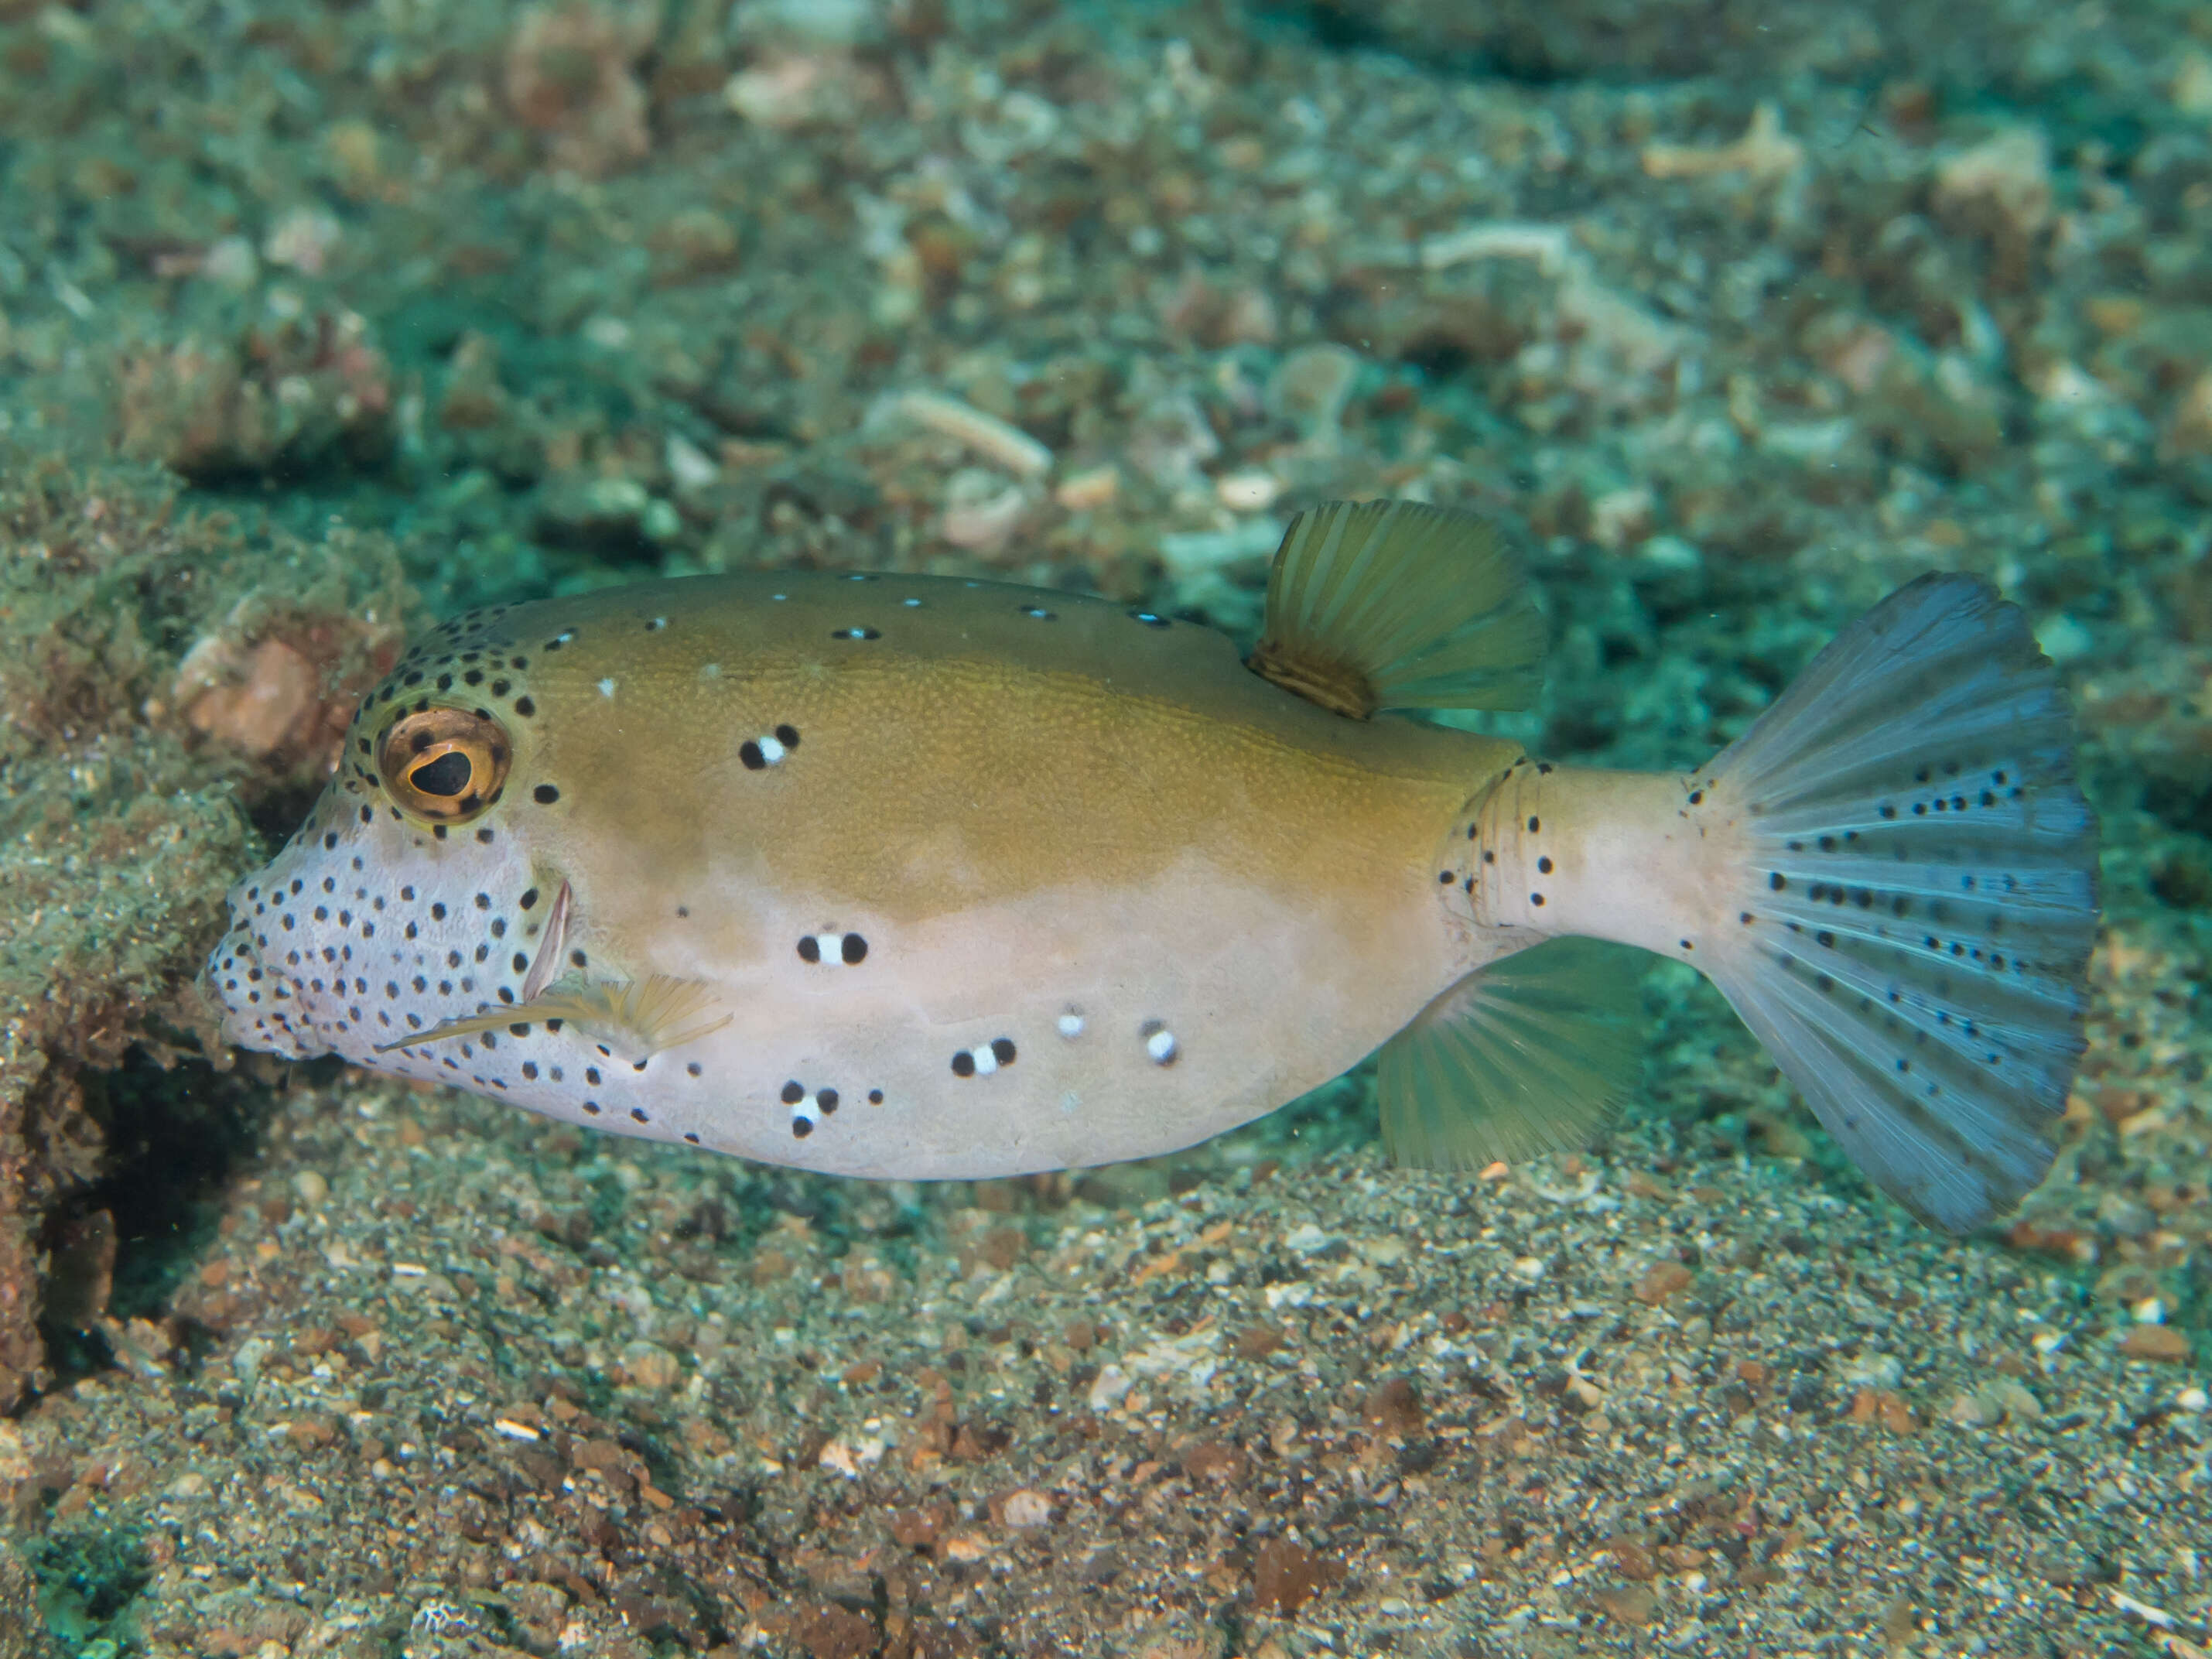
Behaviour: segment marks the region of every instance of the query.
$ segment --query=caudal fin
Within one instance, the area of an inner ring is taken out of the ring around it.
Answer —
[[[2072,723],[2065,696],[2020,611],[1978,579],[1954,574],[1925,576],[1894,593],[1829,646],[1754,726],[1698,776],[1710,801],[1739,816],[1747,857],[1729,917],[1700,963],[1837,1139],[1876,1185],[1922,1218],[1955,1232],[2010,1206],[2043,1176],[2083,1042],[2086,968],[2097,922],[2095,821],[2075,781]]]

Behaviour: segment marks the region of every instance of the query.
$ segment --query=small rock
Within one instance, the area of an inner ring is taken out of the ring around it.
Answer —
[[[790,1634],[812,1659],[861,1659],[878,1651],[882,1639],[872,1620],[842,1607],[827,1602],[805,1610],[793,1620]]]
[[[1598,1590],[1594,1597],[1600,1607],[1611,1618],[1623,1624],[1639,1628],[1649,1625],[1657,1612],[1657,1598],[1649,1588],[1642,1584]]]
[[[1937,167],[1933,200],[1938,216],[1964,230],[2003,228],[2023,239],[2040,229],[2052,216],[2052,183],[2048,140],[2038,127],[2021,125],[2008,128],[1982,143],[1953,155]]]
[[[203,641],[186,659],[176,683],[186,720],[192,727],[254,758],[266,757],[287,742],[319,708],[316,674],[303,656],[283,643],[271,639],[242,649],[228,640],[218,637]]]
[[[1390,1378],[1367,1395],[1363,1412],[1366,1421],[1390,1435],[1405,1436],[1417,1433],[1424,1425],[1424,1411],[1419,1394],[1411,1380],[1401,1376]]]
[[[2034,1395],[2021,1382],[2009,1377],[2000,1377],[1987,1384],[1981,1392],[1984,1400],[2000,1407],[2007,1419],[2017,1422],[2034,1420],[2043,1416],[2043,1408]]]
[[[2165,1363],[2179,1363],[2188,1358],[2190,1346],[2186,1336],[2167,1326],[2145,1324],[2132,1328],[2119,1344],[2120,1351],[2128,1358]]]
[[[678,1380],[682,1371],[675,1356],[665,1349],[647,1342],[635,1342],[626,1346],[623,1352],[623,1366],[632,1383],[655,1390],[668,1389]]]
[[[1232,1481],[1241,1477],[1247,1467],[1243,1455],[1235,1448],[1215,1442],[1202,1442],[1184,1450],[1180,1457],[1184,1474],[1193,1479]]]
[[[1088,1393],[1086,1402],[1089,1409],[1096,1413],[1110,1410],[1127,1395],[1133,1381],[1119,1365],[1109,1364],[1101,1368]]]
[[[1271,413],[1290,422],[1304,437],[1333,435],[1338,427],[1361,368],[1362,359],[1351,349],[1334,343],[1302,347],[1288,355],[1268,381],[1265,399]]]
[[[1049,1525],[1052,1513],[1049,1499],[1035,1491],[1024,1488],[1007,1494],[1000,1506],[1000,1518],[1006,1526],[1017,1530],[1035,1530]]]
[[[1233,1350],[1239,1358],[1249,1360],[1263,1359],[1283,1346],[1284,1337],[1280,1328],[1268,1325],[1258,1325],[1247,1328],[1237,1334],[1232,1344]]]
[[[521,124],[544,136],[548,158],[555,166],[587,178],[603,177],[641,161],[651,149],[647,94],[633,67],[653,43],[660,8],[650,0],[616,10],[577,0],[564,4],[530,6],[520,11],[505,53],[505,90],[508,104]]]
[[[1913,1413],[1899,1395],[1890,1390],[1863,1388],[1856,1393],[1849,1414],[1852,1422],[1877,1424],[1896,1434],[1913,1433],[1918,1425]]]
[[[1118,468],[1109,464],[1073,474],[1063,480],[1054,490],[1054,499],[1060,507],[1071,512],[1091,510],[1111,505],[1119,492],[1120,475]]]
[[[2001,1411],[1994,1411],[1978,1395],[1961,1391],[1945,1405],[1941,1414],[1944,1420],[1961,1427],[1974,1428],[1986,1426],[1997,1420],[2002,1414]]]
[[[1658,1571],[1657,1563],[1649,1549],[1632,1538],[1615,1538],[1607,1543],[1607,1547],[1613,1558],[1615,1567],[1624,1577],[1638,1583],[1650,1580]]]
[[[1656,1306],[1689,1287],[1692,1280],[1692,1273],[1683,1263],[1673,1261],[1662,1261],[1652,1264],[1638,1279],[1633,1288],[1633,1293],[1639,1301]]]
[[[1319,1589],[1326,1576],[1323,1564],[1305,1547],[1290,1539],[1273,1538],[1260,1547],[1253,1565],[1254,1606],[1260,1609],[1274,1608],[1287,1615],[1295,1613]]]

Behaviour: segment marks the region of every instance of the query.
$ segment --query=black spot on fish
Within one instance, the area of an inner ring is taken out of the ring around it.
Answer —
[[[548,783],[537,785],[532,791],[533,799],[538,805],[552,805],[560,799],[560,792],[556,786]]]

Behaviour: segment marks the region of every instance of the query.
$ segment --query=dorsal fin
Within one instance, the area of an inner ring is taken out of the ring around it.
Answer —
[[[1544,629],[1531,591],[1494,525],[1470,514],[1401,501],[1328,503],[1300,514],[1291,522],[1271,568],[1262,637],[1246,665],[1264,678],[1338,714],[1361,720],[1381,709],[1521,708],[1531,704],[1540,686]]]

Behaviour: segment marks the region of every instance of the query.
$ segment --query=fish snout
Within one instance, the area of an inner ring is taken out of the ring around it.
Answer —
[[[294,1059],[307,1059],[328,1051],[328,1045],[317,1036],[288,972],[266,962],[252,918],[234,896],[231,902],[233,926],[210,953],[198,980],[199,988],[221,1015],[221,1036],[228,1044]]]

